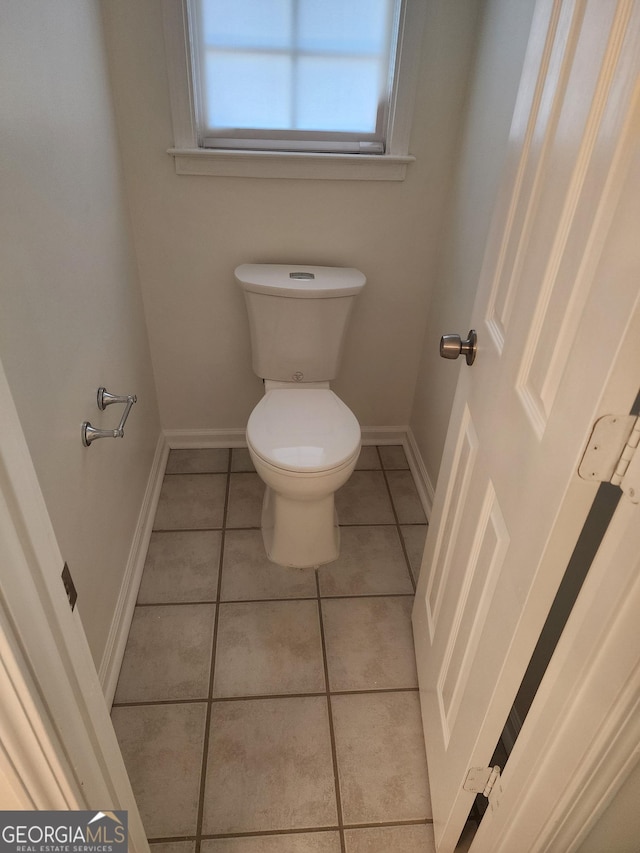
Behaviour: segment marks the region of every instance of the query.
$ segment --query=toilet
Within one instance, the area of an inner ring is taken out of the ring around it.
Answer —
[[[350,268],[264,264],[243,264],[235,269],[235,277],[244,294],[249,318],[253,371],[264,380],[264,395],[249,416],[246,435],[249,452],[259,477],[266,483],[261,522],[263,539],[268,559],[280,565],[301,568],[318,566],[336,560],[339,554],[339,531],[333,495],[347,481],[355,467],[361,447],[361,429],[356,417],[329,387],[339,367],[346,330],[355,299],[367,280],[360,271]]]

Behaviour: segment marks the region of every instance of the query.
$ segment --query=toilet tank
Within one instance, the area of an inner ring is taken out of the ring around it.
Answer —
[[[366,279],[363,273],[351,268],[262,264],[243,264],[235,269],[235,278],[244,291],[250,326],[253,371],[261,378],[289,382],[315,382],[332,380],[336,375],[340,363],[347,326],[356,296],[364,287]]]

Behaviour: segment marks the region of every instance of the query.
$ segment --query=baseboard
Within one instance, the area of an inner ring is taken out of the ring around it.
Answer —
[[[403,426],[391,426],[387,427],[361,427],[362,445],[404,445],[406,435],[407,427]]]
[[[159,437],[134,535],[124,576],[104,652],[99,669],[99,677],[108,707],[112,704],[122,663],[143,570],[169,451],[169,446],[163,433]]]
[[[165,430],[164,435],[169,449],[214,448],[246,447],[246,428],[230,428],[228,429],[203,429]]]
[[[403,444],[411,472],[412,472],[416,485],[427,519],[430,519],[433,506],[433,502],[435,489],[427,471],[425,464],[410,426],[405,431],[405,439]]]
[[[226,429],[175,430],[165,430],[164,434],[169,448],[174,449],[246,447],[246,430],[242,428],[228,428]],[[362,427],[362,444],[367,445],[383,445],[404,444],[408,427],[400,426],[392,426],[390,427]]]

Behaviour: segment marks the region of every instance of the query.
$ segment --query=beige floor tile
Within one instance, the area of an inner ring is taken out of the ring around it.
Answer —
[[[256,473],[235,473],[230,475],[229,505],[226,524],[228,528],[235,528],[260,527],[262,504],[264,492],[264,484]]]
[[[316,601],[277,601],[270,602],[224,603],[220,605],[213,696],[218,697],[230,697],[320,692],[325,690],[324,670],[318,612]]]
[[[321,596],[411,593],[413,589],[397,529],[393,526],[355,526],[341,528],[341,539],[340,556],[336,561],[320,568],[318,573]]]
[[[252,472],[256,470],[247,448],[233,448],[231,451],[231,472]]]
[[[151,853],[195,853],[195,841],[176,841],[172,842],[157,842],[150,845]]]
[[[269,561],[266,555],[260,530],[231,530],[226,533],[221,591],[221,600],[252,600],[282,598],[316,597],[315,572],[311,569],[298,569],[280,566]]]
[[[213,703],[204,810],[203,834],[252,833],[261,831],[336,826],[337,816],[327,705],[325,697],[297,697],[291,698],[232,701]]]
[[[325,600],[322,603],[322,609],[330,688],[333,691],[360,690],[375,690],[418,687],[413,647],[411,620],[412,596]]]
[[[170,451],[166,470],[166,474],[189,473],[226,473],[228,469],[229,449],[177,449]]]
[[[161,491],[154,526],[155,530],[222,528],[226,484],[226,475],[218,474],[177,474],[165,476]]]
[[[137,607],[134,614],[115,696],[115,702],[140,702],[160,700],[207,698],[215,611],[214,604],[189,604],[185,605],[166,605]]]
[[[400,529],[406,548],[412,574],[416,583],[418,580],[428,527],[428,525],[418,524],[416,525],[402,525]]]
[[[343,814],[345,824],[420,820],[431,817],[431,812],[418,691],[333,696],[332,705]]]
[[[138,604],[154,604],[210,600],[215,600],[217,593],[221,536],[220,531],[176,531],[172,532],[154,532],[151,537],[138,597]]]
[[[114,708],[112,712],[113,723],[148,838],[161,838],[196,834],[197,816],[206,714],[206,703],[188,703],[176,705],[151,705]]]
[[[355,524],[380,524],[391,523],[395,521],[383,473],[379,471],[355,471],[347,482],[336,494],[336,508],[340,525]]]
[[[397,469],[408,469],[409,467],[404,449],[401,445],[388,445],[379,447],[379,451],[384,469],[388,470]]]
[[[347,853],[436,853],[433,829],[432,825],[421,825],[369,828],[350,830],[345,830],[345,844]]]
[[[339,832],[335,831],[324,831],[320,832],[312,832],[221,839],[204,840],[201,845],[201,853],[340,853],[341,849]]]
[[[367,445],[361,448],[360,455],[356,464],[356,470],[380,469],[381,465],[376,446]]]
[[[414,481],[410,471],[389,471],[386,475],[397,515],[399,524],[426,523],[426,518]]]

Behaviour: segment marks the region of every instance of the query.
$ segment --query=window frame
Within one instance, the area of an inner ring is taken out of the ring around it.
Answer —
[[[405,180],[407,166],[416,159],[408,153],[409,140],[419,69],[422,35],[426,13],[426,0],[402,0],[400,14],[395,73],[389,111],[386,152],[382,154],[297,152],[270,150],[265,151],[199,147],[196,114],[197,89],[192,78],[191,59],[190,0],[162,0],[162,5],[174,144],[167,152],[174,157],[176,173],[194,175],[284,178],[367,180]]]

